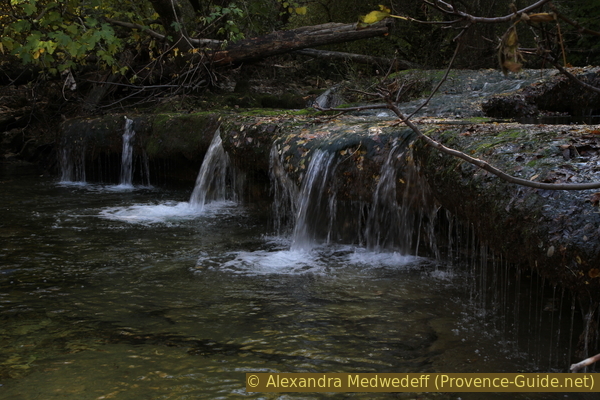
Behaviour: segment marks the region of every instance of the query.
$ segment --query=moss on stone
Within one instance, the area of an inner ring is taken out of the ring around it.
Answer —
[[[151,157],[172,155],[177,152],[191,158],[195,153],[203,153],[206,149],[219,123],[220,118],[217,114],[208,112],[198,112],[187,114],[173,113],[157,114],[153,116],[151,132],[146,142],[146,152]]]

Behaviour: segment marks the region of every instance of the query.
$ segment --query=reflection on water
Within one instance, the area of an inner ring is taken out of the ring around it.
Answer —
[[[60,185],[39,176],[33,168],[2,166],[0,200],[0,399],[140,399],[295,398],[299,399],[340,398],[414,398],[414,394],[287,394],[283,396],[245,392],[245,372],[510,372],[532,368],[526,356],[499,342],[507,340],[489,325],[479,324],[470,311],[470,295],[464,289],[467,272],[425,259],[392,253],[374,253],[347,245],[317,246],[309,251],[290,251],[289,238],[274,238],[263,220],[249,209],[230,202],[209,203],[201,213],[187,205],[188,193],[148,188],[118,191],[91,185]],[[419,394],[418,398],[516,398],[489,394]],[[566,398],[563,393],[538,398]]]

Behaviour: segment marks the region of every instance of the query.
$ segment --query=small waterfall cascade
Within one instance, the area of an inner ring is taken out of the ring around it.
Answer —
[[[408,254],[418,252],[420,243],[427,239],[428,249],[438,256],[433,226],[438,208],[434,205],[426,185],[419,176],[405,142],[401,140],[393,145],[381,167],[379,178],[370,201],[351,202],[338,200],[337,192],[340,185],[335,175],[340,162],[336,157],[336,153],[318,149],[311,150],[311,154],[299,188],[286,171],[285,155],[281,154],[276,144],[272,147],[270,157],[270,174],[273,205],[274,228],[278,235],[291,235],[292,242],[291,250],[310,250],[320,241],[327,243],[340,240],[347,243],[357,243],[376,251],[393,250]],[[402,180],[398,175],[402,171]]]
[[[396,143],[391,149],[386,159],[381,168],[379,180],[373,195],[372,202],[370,206],[366,223],[365,240],[367,247],[376,250],[380,250],[391,245],[395,242],[396,238],[403,237],[402,243],[410,243],[409,230],[407,229],[406,210],[401,209],[397,199],[397,170],[399,158],[403,157],[403,153]]]
[[[279,153],[278,147],[275,143],[270,150],[270,163],[269,170],[271,194],[273,198],[273,214],[274,226],[276,234],[280,236],[291,233],[289,228],[295,218],[297,206],[296,202],[299,197],[299,191],[297,185],[289,177],[286,172],[284,164]]]
[[[79,147],[71,146],[65,146],[61,149],[59,162],[61,169],[61,177],[60,182],[86,182],[85,159],[85,149],[83,146]]]
[[[202,163],[199,173],[196,180],[195,187],[189,201],[191,206],[200,210],[204,208],[204,205],[210,201],[223,200],[234,197],[233,192],[228,190],[228,181],[232,174],[230,166],[229,158],[223,147],[219,128],[217,130]]]
[[[145,150],[142,151],[141,160],[141,173],[142,181],[145,186],[149,187],[151,186],[150,173],[150,163],[149,158]]]
[[[302,184],[297,200],[295,224],[292,236],[291,251],[306,250],[310,250],[316,243],[318,229],[319,225],[330,220],[334,214],[335,194],[327,194],[328,183],[335,168],[334,163],[334,154],[319,150],[315,150],[302,180]]]
[[[133,163],[133,151],[132,140],[135,136],[135,132],[133,128],[133,123],[134,121],[126,117],[125,118],[125,127],[123,135],[123,147],[121,163],[120,185],[126,187],[132,187]]]
[[[400,249],[403,254],[418,254],[421,243],[425,236],[427,249],[432,252],[435,257],[439,258],[434,231],[434,224],[439,207],[433,203],[433,197],[429,192],[427,184],[419,175],[417,166],[413,162],[412,152],[405,144],[396,142],[392,147],[381,167],[378,181],[369,207],[365,225],[364,242],[367,248],[377,251],[393,249]]]

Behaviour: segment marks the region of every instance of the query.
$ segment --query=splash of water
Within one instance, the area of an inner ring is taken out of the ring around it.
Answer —
[[[135,132],[133,128],[133,121],[125,116],[125,127],[123,135],[123,144],[121,168],[120,179],[120,186],[125,187],[133,187],[132,182],[133,160],[133,151],[132,140],[135,135]]]
[[[228,194],[227,185],[228,173],[230,173],[229,158],[223,147],[219,129],[217,129],[207,152],[205,156],[195,183],[195,187],[189,201],[191,207],[202,210],[208,201],[220,200],[224,200],[234,195]]]

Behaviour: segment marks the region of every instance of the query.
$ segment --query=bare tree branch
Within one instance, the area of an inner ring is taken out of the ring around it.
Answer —
[[[145,26],[113,19],[108,17],[104,17],[104,20],[113,25],[124,27],[130,29],[136,29],[146,33],[150,36],[160,40],[165,40],[166,36],[155,31]],[[194,45],[198,46],[202,46],[217,47],[221,45],[222,41],[211,39],[201,39],[187,38],[188,41]]]
[[[555,68],[556,68],[570,80],[588,90],[593,91],[600,94],[600,88],[591,85],[584,82],[571,73],[552,58],[545,56],[543,59],[553,64]]]
[[[446,14],[458,16],[473,23],[492,23],[509,22],[515,17],[515,13],[500,17],[478,17],[458,10],[451,5],[441,0],[437,0],[433,3],[426,0],[421,0],[426,4]],[[540,0],[529,6],[517,11],[516,14],[519,15],[530,12],[541,7],[551,0]],[[438,4],[441,4],[448,9],[442,9]]]
[[[572,372],[576,372],[581,369],[590,365],[598,361],[600,361],[600,354],[598,354],[594,356],[586,359],[578,363],[574,364],[571,365],[570,370]]]
[[[591,30],[581,26],[578,22],[574,21],[571,20],[559,12],[555,6],[551,3],[549,6],[556,14],[560,19],[571,25],[577,29],[579,33],[583,33],[597,36],[600,36],[600,32]]]
[[[416,133],[419,138],[423,140],[429,145],[444,153],[464,160],[479,167],[480,168],[491,173],[508,182],[530,187],[547,190],[583,190],[600,188],[600,182],[596,182],[577,184],[556,184],[537,182],[515,177],[510,175],[482,160],[470,156],[462,152],[445,146],[426,135],[402,113],[398,107],[390,101],[387,102],[388,108],[394,112],[406,125]]]
[[[453,55],[449,63],[444,75],[437,85],[432,91],[427,99],[414,111],[406,118],[411,119],[415,114],[428,104],[433,96],[437,93],[441,86],[446,80],[448,76],[455,59],[459,51],[460,47],[460,41],[458,41]],[[465,32],[468,27],[466,27],[462,30],[461,34]]]
[[[388,91],[381,89],[378,94],[386,103],[367,106],[340,108],[330,108],[326,109],[318,107],[314,107],[321,111],[361,111],[367,109],[382,109],[386,108],[392,111],[407,126],[417,135],[417,137],[441,152],[464,160],[484,170],[493,174],[507,182],[518,184],[524,186],[547,190],[583,190],[600,188],[600,182],[596,182],[575,184],[557,184],[537,182],[512,176],[482,160],[470,156],[460,151],[447,147],[426,135],[410,120],[416,111],[406,117],[398,107]],[[417,110],[425,106],[447,78],[454,59],[458,53],[460,46],[460,42],[458,41],[453,57],[447,69],[445,74],[430,95]],[[579,83],[584,84],[575,77],[573,76]],[[564,69],[558,65],[559,70]]]

